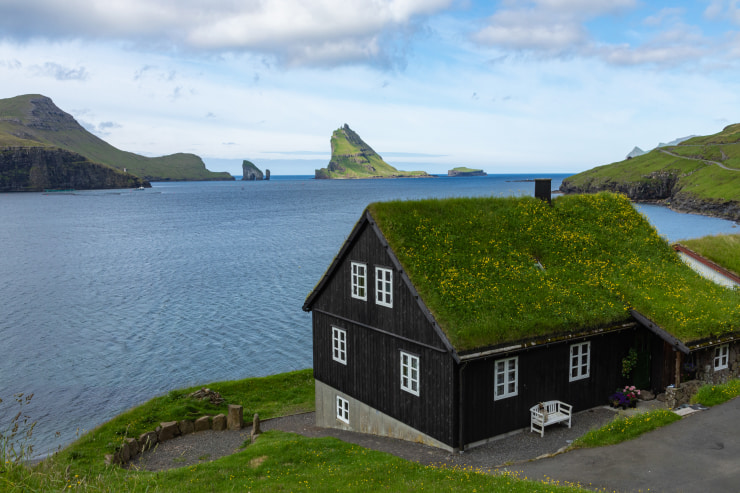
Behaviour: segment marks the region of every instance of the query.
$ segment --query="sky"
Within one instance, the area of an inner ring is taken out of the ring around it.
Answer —
[[[89,130],[118,148],[152,157],[186,151],[201,156],[209,169],[240,175],[243,158],[275,174],[308,174],[329,163],[331,133],[346,123],[390,164],[399,169],[443,173],[455,166],[479,167],[490,173],[573,173],[624,159],[635,145],[647,150],[679,137],[717,133],[728,124],[740,122],[740,0],[655,1],[629,0],[208,0],[0,0],[0,98],[42,93]]]

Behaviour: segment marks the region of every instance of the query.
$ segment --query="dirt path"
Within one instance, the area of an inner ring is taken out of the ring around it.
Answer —
[[[695,158],[684,156],[665,150],[661,149],[660,152],[664,153],[671,156],[678,158],[691,160],[704,162],[705,163],[714,164],[726,170],[731,171],[740,171],[740,169],[734,168],[730,168],[726,166],[720,162],[708,160],[707,159]]]

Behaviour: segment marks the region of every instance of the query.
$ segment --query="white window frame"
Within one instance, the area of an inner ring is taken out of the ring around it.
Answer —
[[[589,378],[590,372],[590,355],[591,357],[590,341],[574,344],[570,346],[569,369],[569,382],[571,382]]]
[[[352,298],[359,299],[365,301],[367,300],[367,266],[365,263],[355,262],[351,262],[351,294]]]
[[[420,386],[420,358],[407,352],[401,351],[400,354],[400,385],[401,389],[414,395],[419,396]]]
[[[349,401],[338,395],[336,397],[336,415],[337,419],[349,425]]]
[[[375,279],[376,287],[375,294],[376,304],[387,307],[392,308],[393,304],[393,273],[392,269],[384,267],[376,267],[375,272]]]
[[[719,346],[715,347],[714,354],[714,370],[717,371],[729,368],[728,367],[729,357],[729,344],[724,344]]]
[[[347,335],[346,330],[341,328],[332,326],[332,358],[333,360],[345,365],[347,364]]]
[[[518,395],[518,356],[496,360],[494,364],[494,400],[498,400]]]

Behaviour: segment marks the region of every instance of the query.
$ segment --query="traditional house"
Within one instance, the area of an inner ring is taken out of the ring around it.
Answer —
[[[700,355],[711,362],[710,374],[738,374],[740,353],[734,339],[740,335],[740,292],[719,287],[699,277],[679,260],[678,256],[624,197],[610,194],[559,197],[550,203],[548,186],[545,201],[532,198],[469,198],[379,203],[369,205],[320,281],[302,307],[313,314],[313,348],[317,424],[418,441],[451,450],[462,450],[529,426],[531,407],[541,401],[559,400],[572,405],[574,412],[601,405],[617,387],[628,383],[656,391],[678,382],[683,362]]]

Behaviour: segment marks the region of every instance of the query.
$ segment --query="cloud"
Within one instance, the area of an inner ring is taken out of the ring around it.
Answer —
[[[32,67],[33,72],[37,75],[51,77],[59,81],[78,80],[82,81],[88,79],[89,75],[84,67],[72,68],[66,67],[56,63],[50,62],[46,62],[45,65]]]
[[[740,2],[737,0],[712,0],[704,11],[704,15],[707,19],[714,20],[729,20],[734,23],[740,25]]]
[[[312,65],[329,66],[356,63],[387,64],[394,59],[394,46],[403,40],[405,31],[416,29],[418,23],[428,16],[447,8],[454,0],[354,0],[350,8],[344,0],[246,0],[238,2],[231,0],[183,0],[176,2],[165,0],[68,0],[62,3],[55,0],[7,0],[0,5],[0,30],[7,38],[20,39],[47,38],[113,40],[175,49],[208,52],[251,52],[270,56],[283,65]]]
[[[81,125],[90,132],[99,136],[108,136],[111,134],[110,130],[120,128],[123,126],[115,122],[109,121],[103,122],[96,124],[84,121],[80,121]]]

